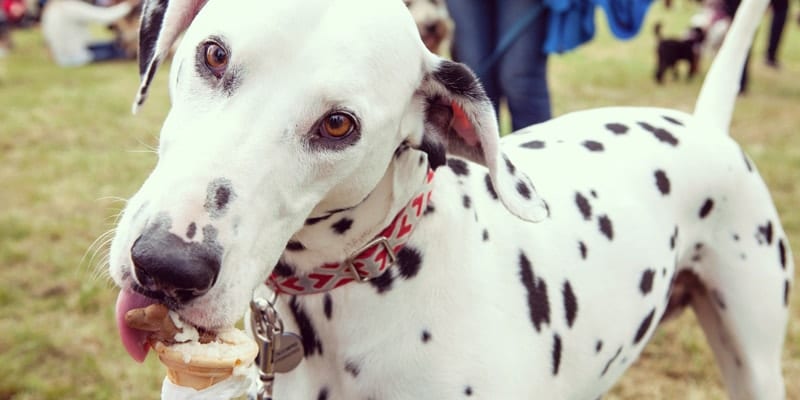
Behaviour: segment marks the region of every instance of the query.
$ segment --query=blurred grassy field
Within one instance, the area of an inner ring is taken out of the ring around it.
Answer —
[[[134,63],[115,63],[60,70],[49,60],[38,30],[15,32],[17,47],[11,56],[0,60],[0,248],[0,399],[156,399],[164,371],[151,357],[143,367],[131,362],[119,343],[113,321],[113,307],[116,291],[102,273],[103,253],[90,251],[93,241],[111,228],[125,198],[134,192],[154,164],[158,130],[168,108],[164,72],[158,75],[148,104],[136,118],[129,113],[138,78]],[[654,38],[650,30],[655,19],[664,20],[666,34],[681,34],[693,9],[689,2],[678,1],[674,10],[666,11],[660,3],[653,6],[642,34],[630,42],[619,42],[611,38],[600,17],[596,40],[577,51],[552,58],[550,84],[556,114],[604,105],[657,105],[690,111],[701,82],[672,82],[661,88],[652,83]],[[760,32],[753,54],[751,92],[739,100],[731,132],[754,159],[772,191],[794,249],[800,249],[800,143],[800,30],[792,18],[798,10],[793,7],[781,52],[782,70],[776,71],[763,67],[764,27]],[[724,399],[718,372],[709,350],[690,312],[660,328],[644,354],[606,399]],[[800,399],[800,294],[791,293],[792,313],[784,355],[784,370],[789,399]],[[103,238],[94,246],[103,249]]]

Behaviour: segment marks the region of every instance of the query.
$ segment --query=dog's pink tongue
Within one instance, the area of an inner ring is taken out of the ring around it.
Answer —
[[[129,310],[139,308],[145,307],[158,302],[152,299],[128,290],[122,290],[117,298],[116,307],[116,320],[118,329],[122,343],[127,351],[134,360],[138,362],[143,362],[147,355],[150,346],[147,340],[148,332],[130,328],[125,321],[125,315]]]

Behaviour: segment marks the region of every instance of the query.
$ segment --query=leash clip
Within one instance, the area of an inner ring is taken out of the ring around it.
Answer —
[[[274,302],[278,299],[275,293],[270,301],[263,298],[256,298],[252,300],[250,304],[251,312],[251,329],[256,340],[259,346],[259,353],[258,364],[260,384],[257,396],[257,400],[272,400],[272,392],[275,374],[274,365],[274,360],[275,348],[277,345],[276,341],[280,336],[283,331],[283,323],[274,307]]]
[[[276,373],[286,373],[291,371],[299,365],[305,354],[302,339],[299,335],[289,332],[284,332],[284,325],[275,306],[277,299],[277,292],[274,292],[270,300],[258,297],[251,300],[251,329],[259,347],[258,367],[260,383],[257,395],[257,400],[272,400],[273,385]]]

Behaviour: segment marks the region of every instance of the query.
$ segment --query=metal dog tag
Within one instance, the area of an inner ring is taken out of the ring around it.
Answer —
[[[304,356],[304,351],[301,338],[296,334],[288,332],[280,333],[280,335],[273,353],[274,371],[278,373],[286,373],[291,371],[298,366]]]

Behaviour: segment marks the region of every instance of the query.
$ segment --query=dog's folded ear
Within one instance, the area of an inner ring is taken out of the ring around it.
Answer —
[[[133,108],[133,112],[136,112],[146,99],[150,84],[159,65],[169,53],[176,40],[186,29],[203,6],[207,0],[144,0],[139,33],[139,70],[141,82]]]
[[[487,167],[495,192],[507,209],[519,218],[530,221],[539,221],[547,217],[548,211],[546,204],[536,191],[529,177],[516,167],[506,154],[502,153],[499,147],[499,131],[495,111],[482,86],[473,72],[463,64],[437,58],[421,84],[419,91],[427,101],[425,131],[420,148],[444,148],[446,152],[472,160]]]

